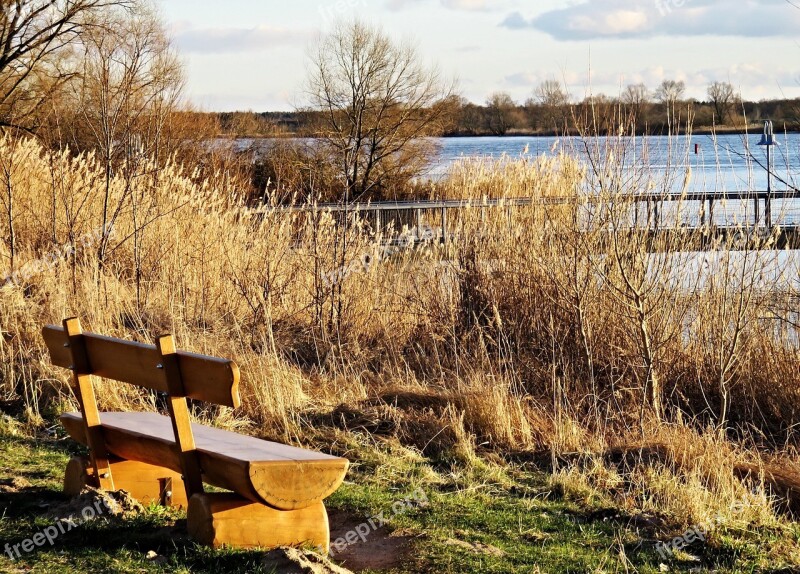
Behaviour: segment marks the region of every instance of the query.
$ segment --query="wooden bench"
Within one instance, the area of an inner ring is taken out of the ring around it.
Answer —
[[[78,318],[64,320],[63,327],[47,326],[42,331],[54,365],[72,370],[71,385],[80,406],[80,413],[64,413],[60,420],[72,438],[88,447],[91,456],[74,458],[68,463],[64,485],[66,493],[77,494],[87,483],[108,490],[125,490],[138,500],[187,507],[188,531],[197,542],[214,546],[270,547],[308,543],[329,551],[329,525],[323,501],[341,485],[348,467],[348,460],[308,450],[270,442],[190,422],[187,398],[235,408],[240,405],[238,367],[232,361],[177,351],[173,336],[160,337],[154,346],[83,332]],[[167,394],[169,416],[147,413],[98,411],[92,376],[128,383]],[[203,483],[231,491],[226,493],[205,493]]]

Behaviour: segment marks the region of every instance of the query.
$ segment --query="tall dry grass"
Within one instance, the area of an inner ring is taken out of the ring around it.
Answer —
[[[92,331],[150,341],[163,332],[175,333],[182,348],[237,359],[243,372],[243,409],[238,413],[216,410],[197,413],[224,425],[249,425],[258,433],[303,442],[316,427],[369,431],[374,437],[391,437],[427,456],[468,463],[487,450],[522,461],[531,453],[605,452],[659,443],[665,461],[680,459],[687,443],[700,443],[708,454],[738,435],[778,452],[781,445],[794,444],[798,405],[795,285],[774,277],[775,255],[730,242],[708,256],[697,253],[703,232],[646,233],[629,193],[665,189],[668,184],[627,161],[623,143],[611,141],[593,149],[588,170],[564,155],[549,159],[462,162],[433,192],[436,197],[507,198],[528,195],[553,200],[518,209],[474,207],[448,216],[449,241],[387,253],[381,242],[409,232],[408,225],[376,229],[358,213],[339,219],[326,212],[247,211],[244,199],[247,182],[223,170],[202,177],[173,162],[161,168],[143,160],[120,166],[106,196],[103,166],[94,156],[48,151],[32,140],[0,139],[0,262],[10,279],[0,291],[0,388],[4,401],[36,419],[71,401],[63,373],[49,367],[40,326],[77,314]],[[757,451],[742,449],[727,459],[693,455],[694,465],[663,462],[662,483],[648,479],[653,497],[636,501],[644,509],[692,484],[698,503],[679,520],[690,521],[711,510],[715,489],[741,499],[747,491],[707,477],[733,476],[736,466],[764,467]],[[156,398],[119,385],[102,383],[98,397],[104,408],[157,408]],[[94,242],[106,207],[114,215],[109,244],[102,258]],[[626,474],[632,501],[649,470]],[[438,213],[424,213],[426,225],[441,226]],[[680,227],[680,208],[662,224]]]

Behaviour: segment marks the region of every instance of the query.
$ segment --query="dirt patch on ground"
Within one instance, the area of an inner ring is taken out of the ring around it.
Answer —
[[[47,515],[56,518],[67,516],[79,516],[85,520],[102,517],[111,518],[129,518],[144,513],[144,507],[124,490],[114,492],[104,491],[90,487],[86,487],[79,496],[73,498],[67,503],[50,508]]]
[[[32,488],[34,486],[24,478],[16,477],[14,478],[6,478],[0,479],[0,493],[8,494],[12,494]]]
[[[359,525],[366,524],[365,518],[334,510],[330,510],[329,517],[332,544],[331,556],[336,563],[341,564],[354,572],[360,572],[366,570],[389,570],[408,563],[411,559],[414,542],[420,538],[420,534],[406,530],[391,531],[385,527],[374,529],[370,526],[364,541],[360,536],[353,544],[347,544],[345,548],[337,549],[333,543],[340,539],[346,539],[349,532],[356,532]],[[350,540],[354,539],[351,533]]]

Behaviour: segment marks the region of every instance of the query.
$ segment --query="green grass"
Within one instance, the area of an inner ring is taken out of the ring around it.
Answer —
[[[413,550],[399,560],[393,572],[480,573],[551,572],[659,572],[660,562],[653,538],[648,539],[614,509],[575,503],[549,486],[548,476],[539,472],[493,467],[479,461],[472,468],[456,472],[445,463],[434,464],[421,458],[396,459],[393,473],[378,467],[389,464],[387,454],[397,455],[397,445],[376,444],[368,451],[356,450],[349,480],[328,502],[329,508],[352,515],[354,525],[382,511],[388,519],[389,530],[399,529],[416,540]],[[13,562],[5,555],[0,558],[0,571],[49,573],[86,572],[266,572],[259,551],[215,551],[197,546],[187,538],[183,514],[153,507],[136,519],[97,521],[80,526],[58,538],[54,546],[38,549]],[[54,521],[44,517],[49,508],[68,502],[60,492],[63,468],[77,449],[69,440],[49,437],[32,439],[3,427],[0,432],[0,480],[21,477],[33,485],[18,492],[0,494],[0,546],[17,543],[41,531]],[[775,532],[724,532],[714,534],[707,543],[696,543],[677,559],[667,562],[670,571],[721,572],[778,572],[780,565],[774,558],[784,546],[798,544],[798,538]],[[391,505],[412,493],[419,486],[423,486],[429,498],[429,505],[416,507],[394,516]],[[490,553],[469,548],[455,541],[497,549]],[[157,552],[159,562],[146,559],[147,551]]]
[[[495,488],[489,485],[467,491],[437,492],[429,496],[430,506],[393,519],[393,526],[422,535],[417,548],[415,564],[406,572],[463,572],[476,571],[489,573],[530,572],[535,565],[545,572],[625,571],[619,552],[622,547],[644,572],[658,572],[658,565],[654,553],[641,549],[639,538],[613,522],[586,519],[588,513],[562,501],[552,501],[546,495],[546,476],[531,475],[529,483],[517,485],[510,490]],[[383,511],[389,516],[393,497],[385,492],[377,492],[369,487],[351,485],[340,490],[332,499],[333,506],[367,509],[365,514]],[[453,540],[498,548],[504,555],[497,556],[454,545]]]

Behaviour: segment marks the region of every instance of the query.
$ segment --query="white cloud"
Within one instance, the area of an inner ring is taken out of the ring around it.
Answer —
[[[505,0],[439,0],[439,4],[443,7],[451,10],[473,12],[480,12],[501,11],[507,9],[509,2]],[[389,10],[401,10],[427,1],[429,0],[387,0],[386,5]]]
[[[510,13],[501,25],[512,30],[530,28],[544,32],[559,40],[583,40],[611,38],[644,38],[662,35],[677,36],[797,37],[800,29],[800,11],[782,0],[592,0],[580,2],[564,8],[550,10],[529,18],[518,12]]]
[[[314,33],[310,30],[294,30],[261,26],[250,28],[210,28],[200,29],[182,26],[174,31],[174,39],[180,50],[187,53],[208,54],[224,54],[263,51],[279,46],[295,44],[304,44],[314,37]]]
[[[470,11],[488,11],[497,9],[497,2],[492,2],[489,0],[441,0],[441,3],[444,7],[457,10]]]
[[[420,2],[422,0],[387,0],[386,5],[387,8],[392,11],[395,11],[404,9]]]

